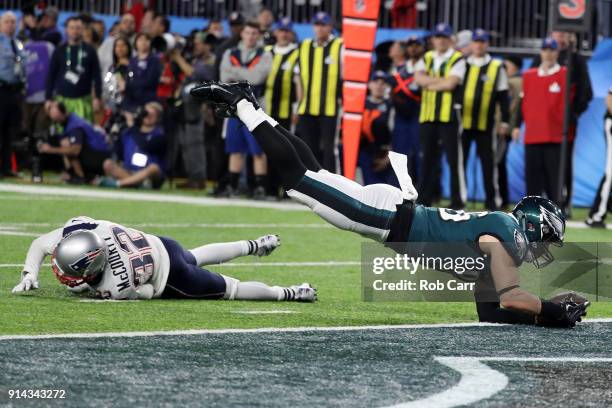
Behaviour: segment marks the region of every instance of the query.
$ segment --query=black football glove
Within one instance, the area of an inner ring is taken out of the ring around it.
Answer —
[[[537,325],[547,327],[570,328],[575,327],[576,322],[581,322],[583,316],[586,316],[586,310],[590,304],[588,300],[583,303],[578,303],[566,300],[559,303],[554,303],[554,304],[561,309],[558,313],[549,313],[544,309],[550,309],[544,305],[548,303],[550,306],[553,302],[543,302],[543,310],[541,314],[537,316]]]

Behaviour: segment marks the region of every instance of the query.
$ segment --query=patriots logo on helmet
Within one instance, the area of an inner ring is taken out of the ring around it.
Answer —
[[[75,262],[69,265],[72,269],[78,272],[84,273],[94,260],[95,260],[102,250],[103,249],[98,249],[85,254],[82,258],[81,258]]]

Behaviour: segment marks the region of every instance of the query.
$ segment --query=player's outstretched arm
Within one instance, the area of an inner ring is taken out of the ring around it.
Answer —
[[[518,269],[503,245],[495,238],[491,236],[482,236],[480,242],[480,248],[491,257],[491,272],[495,287],[500,300],[500,304],[502,308],[523,313],[534,315],[534,324],[553,327],[574,327],[586,313],[589,303],[580,304],[570,301],[557,302],[553,301],[545,301],[523,289],[520,286]]]
[[[60,228],[41,236],[33,241],[28,251],[24,265],[21,274],[21,281],[13,288],[12,293],[22,292],[39,288],[38,276],[41,266],[46,256],[50,255],[62,237],[62,229]]]
[[[190,250],[196,260],[198,266],[217,264],[230,261],[238,257],[250,255],[261,256],[266,256],[273,252],[281,243],[278,235],[265,235],[253,240],[246,240],[233,242],[209,244],[196,248]]]

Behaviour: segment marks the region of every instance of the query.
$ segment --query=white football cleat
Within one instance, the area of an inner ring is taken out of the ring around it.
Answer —
[[[281,245],[280,238],[278,235],[267,235],[258,238],[254,241],[256,248],[253,255],[261,257],[262,256],[266,256],[273,252],[275,249]]]
[[[308,283],[304,283],[300,285],[296,285],[289,287],[295,292],[295,297],[291,300],[301,302],[315,302],[317,299],[317,289],[313,287]]]

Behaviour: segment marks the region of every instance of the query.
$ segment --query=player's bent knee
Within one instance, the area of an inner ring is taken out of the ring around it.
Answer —
[[[158,176],[161,174],[161,170],[159,166],[157,164],[153,163],[148,166],[147,167],[148,175],[151,176]]]
[[[237,292],[240,281],[237,279],[223,275],[221,275],[225,281],[226,285],[226,289],[225,294],[222,299],[229,300],[234,300]]]

